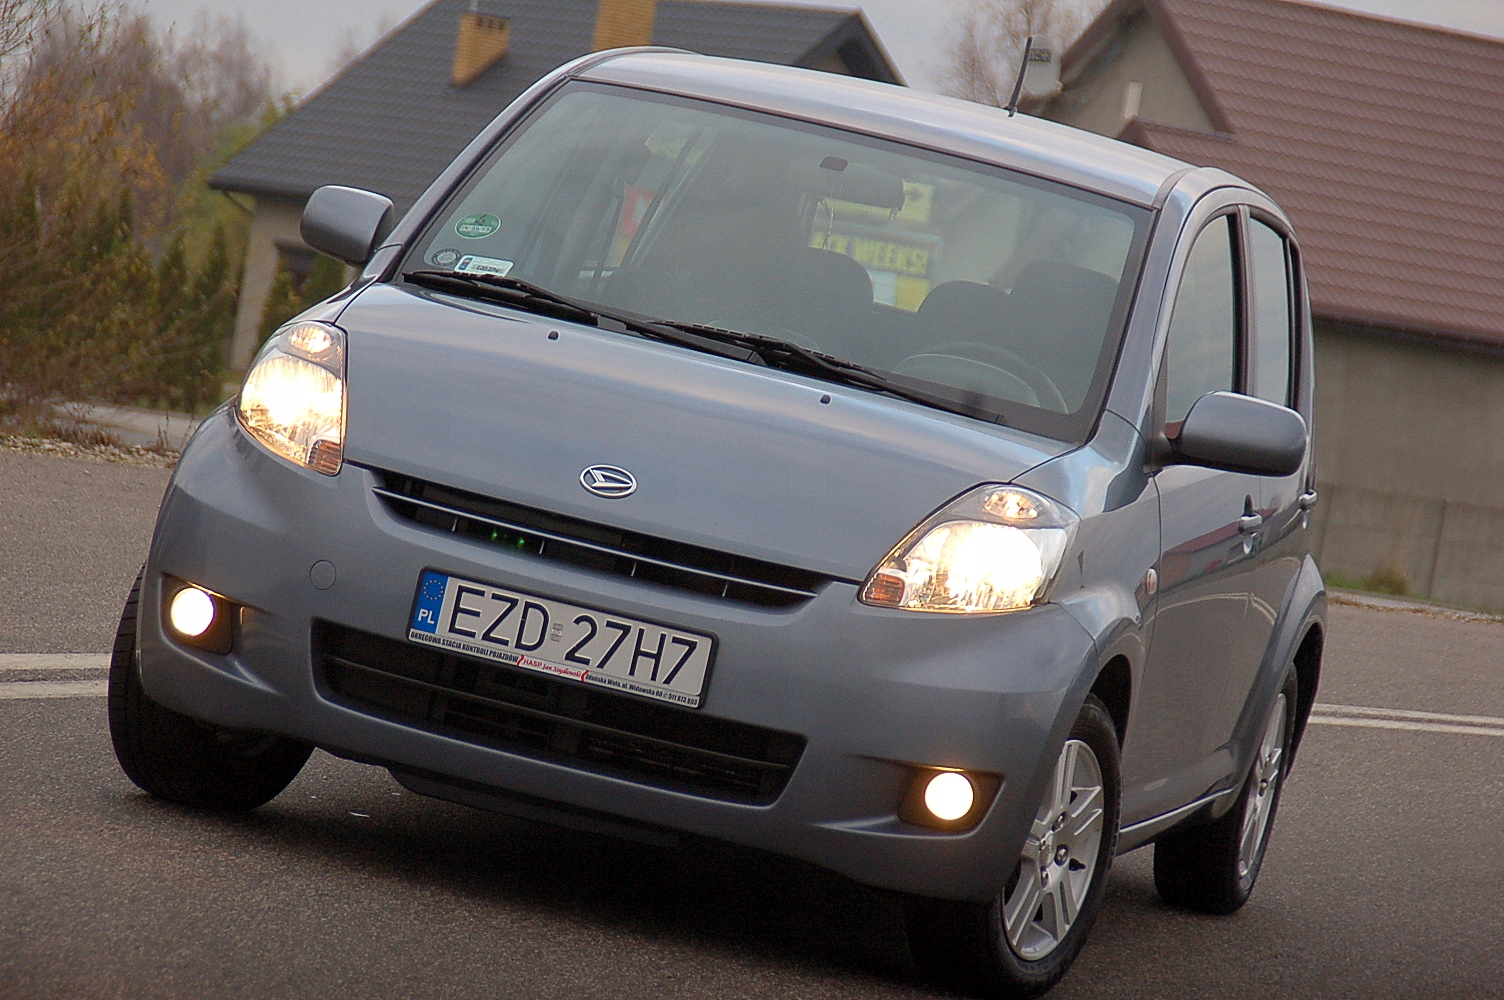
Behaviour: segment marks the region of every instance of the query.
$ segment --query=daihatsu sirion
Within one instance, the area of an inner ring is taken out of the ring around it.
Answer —
[[[1324,585],[1309,554],[1311,333],[1298,245],[1279,206],[1238,178],[1044,121],[864,81],[662,50],[590,55],[549,75],[498,116],[393,228],[389,200],[347,187],[320,188],[303,215],[307,243],[365,269],[349,288],[274,333],[252,363],[239,395],[204,421],[172,476],[145,567],[125,607],[110,673],[111,732],[123,770],[148,793],[208,810],[250,810],[278,795],[316,748],[384,768],[413,792],[663,844],[686,832],[793,855],[902,894],[917,959],[997,995],[1042,993],[1067,970],[1100,907],[1113,855],[1153,843],[1156,887],[1170,901],[1207,912],[1234,911],[1251,893],[1317,683],[1325,615]]]

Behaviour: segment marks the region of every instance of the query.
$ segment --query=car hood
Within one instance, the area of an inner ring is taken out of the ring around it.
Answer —
[[[575,517],[851,580],[859,580],[915,525],[947,500],[982,482],[1009,481],[1069,446],[891,398],[634,337],[431,293],[379,284],[359,294],[338,320],[349,336],[347,460]],[[597,463],[625,468],[637,478],[638,490],[621,499],[599,498],[582,488],[581,473]]]

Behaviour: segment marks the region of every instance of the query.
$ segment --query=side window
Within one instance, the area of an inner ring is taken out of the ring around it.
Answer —
[[[1165,419],[1168,424],[1182,421],[1197,398],[1210,391],[1236,389],[1238,329],[1238,307],[1234,244],[1234,218],[1228,215],[1211,223],[1199,234],[1191,252],[1173,306],[1168,342]]]
[[[1287,406],[1290,396],[1292,326],[1291,287],[1286,240],[1271,227],[1254,219],[1250,228],[1250,259],[1252,270],[1252,288],[1253,324],[1249,371],[1252,395]]]

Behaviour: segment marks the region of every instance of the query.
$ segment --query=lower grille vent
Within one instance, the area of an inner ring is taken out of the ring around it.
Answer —
[[[644,783],[730,801],[765,805],[779,797],[807,742],[802,736],[712,717],[677,707],[657,705],[626,696],[320,622],[314,628],[314,658],[323,691],[331,700],[443,735]]]

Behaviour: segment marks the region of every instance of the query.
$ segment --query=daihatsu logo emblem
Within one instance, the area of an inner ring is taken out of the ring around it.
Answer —
[[[595,465],[583,470],[579,481],[587,491],[605,498],[623,498],[632,494],[637,488],[637,482],[632,474],[621,468],[607,465]]]

